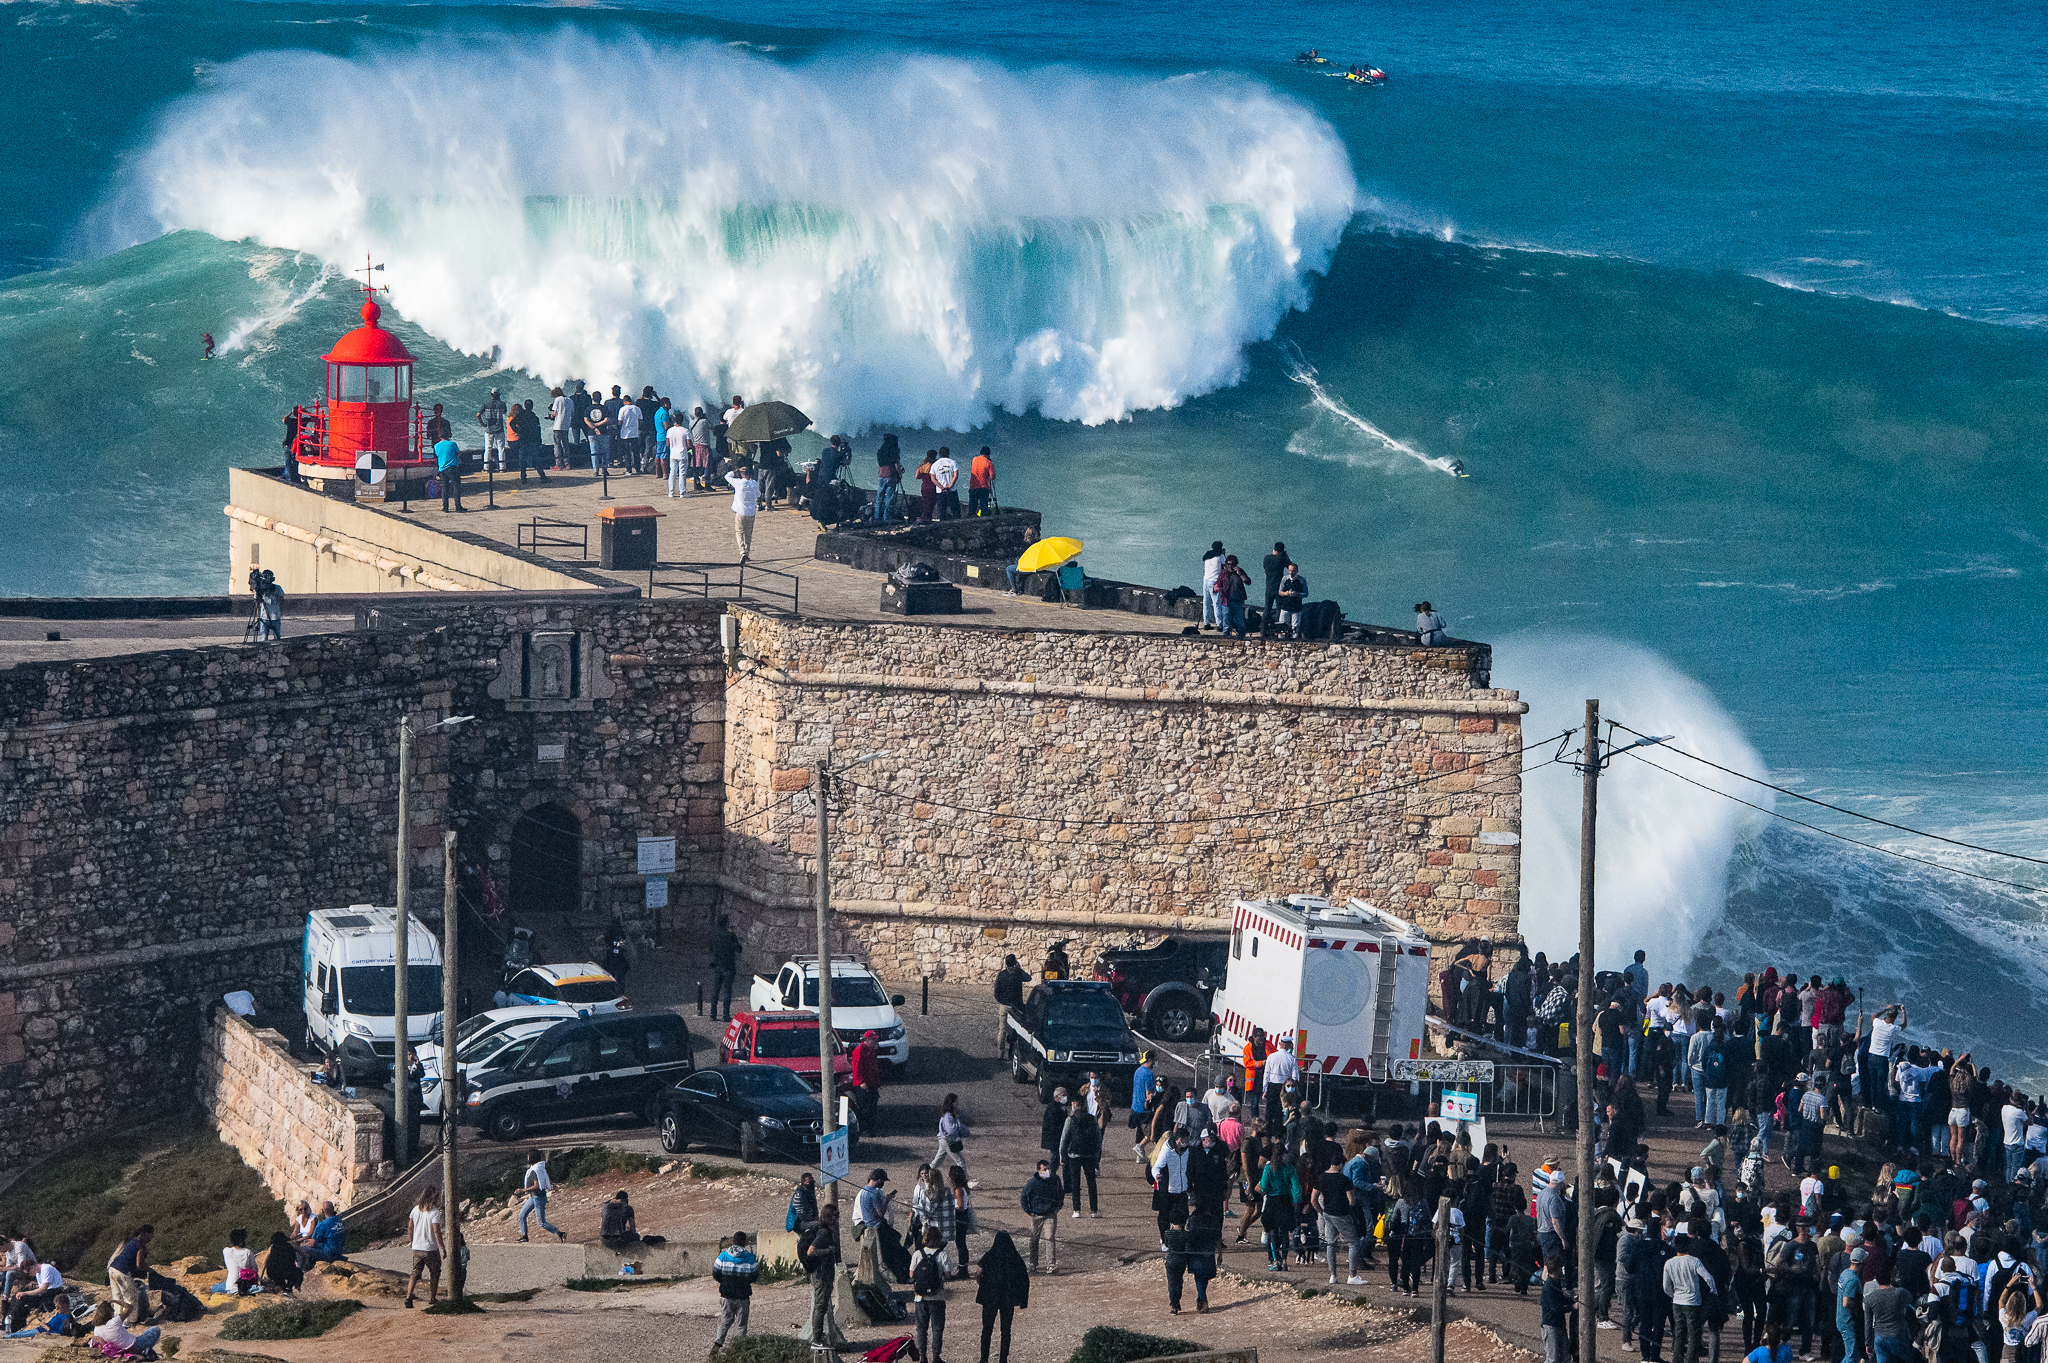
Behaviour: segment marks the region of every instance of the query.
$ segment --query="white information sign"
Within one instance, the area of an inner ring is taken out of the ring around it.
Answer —
[[[1439,1114],[1441,1119],[1451,1121],[1472,1121],[1477,1119],[1478,1098],[1476,1093],[1450,1090],[1441,1091]]]
[[[849,1171],[848,1130],[842,1127],[823,1139],[820,1145],[820,1169],[826,1176],[834,1178],[845,1178]]]
[[[669,882],[667,877],[661,876],[648,877],[645,883],[645,907],[651,909],[666,908],[669,902]]]
[[[665,875],[673,872],[675,868],[676,837],[639,837],[638,842],[638,873],[642,875]]]

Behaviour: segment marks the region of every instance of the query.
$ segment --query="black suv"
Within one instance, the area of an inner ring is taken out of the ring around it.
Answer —
[[[1131,1077],[1140,1060],[1140,1041],[1129,1029],[1122,1010],[1106,982],[1062,980],[1041,982],[1029,992],[1022,1007],[1011,1010],[1009,1018],[1011,1072],[1017,1082],[1037,1081],[1040,1102],[1050,1103],[1055,1086],[1076,1084],[1092,1071],[1107,1084],[1110,1095],[1129,1093]]]
[[[527,1041],[515,1043],[493,1059],[490,1069],[464,1074],[468,1090],[461,1120],[500,1140],[517,1140],[530,1123],[589,1119],[623,1113],[639,1114],[652,1124],[660,1120],[660,1098],[675,1081],[693,1069],[690,1036],[682,1016],[652,1011],[603,1015],[593,1019],[564,1020]]]
[[[1150,947],[1105,950],[1096,961],[1095,978],[1108,982],[1127,1015],[1139,1019],[1147,1034],[1167,1042],[1185,1041],[1210,1022],[1213,990],[1226,974],[1228,937],[1168,936]]]

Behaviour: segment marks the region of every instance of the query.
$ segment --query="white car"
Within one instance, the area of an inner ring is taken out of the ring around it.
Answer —
[[[530,1005],[568,1004],[585,1016],[630,1010],[631,1005],[618,981],[595,962],[534,965],[521,970],[494,995],[494,1006],[502,1008]]]
[[[903,994],[889,995],[877,975],[848,955],[832,957],[833,1029],[849,1052],[869,1030],[876,1032],[880,1055],[884,1062],[900,1071],[909,1064],[910,1050],[905,1027],[896,1009],[905,1002]],[[783,964],[774,980],[754,975],[749,996],[750,1009],[758,1013],[817,1008],[818,998],[817,956],[800,954]]]
[[[459,1067],[478,1071],[494,1063],[508,1048],[537,1036],[558,1022],[580,1016],[580,1010],[566,1003],[495,1008],[465,1019],[456,1029],[456,1056]],[[415,1046],[423,1068],[421,1117],[439,1121],[442,1110],[441,1075],[442,1046],[432,1040]]]

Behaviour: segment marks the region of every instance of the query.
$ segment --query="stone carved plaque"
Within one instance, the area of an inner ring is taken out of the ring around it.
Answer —
[[[523,633],[501,651],[499,671],[487,690],[490,696],[503,701],[507,710],[518,712],[590,711],[596,700],[612,696],[616,685],[607,673],[604,658],[592,633],[561,630],[542,630]]]

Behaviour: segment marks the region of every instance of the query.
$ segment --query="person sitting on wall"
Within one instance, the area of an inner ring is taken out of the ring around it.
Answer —
[[[601,1227],[601,1241],[606,1248],[617,1250],[625,1248],[640,1240],[635,1213],[629,1202],[628,1193],[621,1189],[603,1209]]]
[[[303,1271],[309,1271],[315,1263],[345,1261],[346,1226],[336,1211],[334,1203],[330,1200],[322,1202],[320,1219],[314,1225],[311,1244],[300,1249],[298,1255],[299,1268]]]

